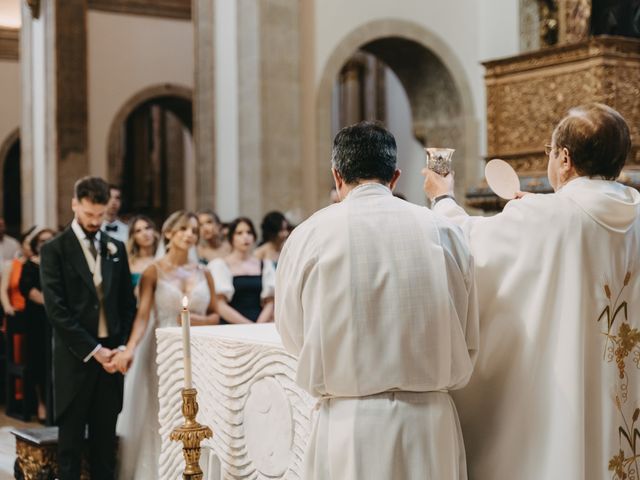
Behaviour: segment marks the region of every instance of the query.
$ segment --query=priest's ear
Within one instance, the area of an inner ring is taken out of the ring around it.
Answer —
[[[389,188],[393,191],[401,175],[401,171],[400,169],[396,169],[391,180],[389,184]]]
[[[335,185],[336,191],[340,194],[341,189],[344,184],[344,181],[340,175],[334,167],[332,167],[331,170]]]
[[[562,175],[560,176],[569,178],[574,176],[577,174],[576,172],[574,163],[572,159],[570,151],[565,147],[561,147],[563,148],[559,152],[561,156],[560,163],[560,167]]]

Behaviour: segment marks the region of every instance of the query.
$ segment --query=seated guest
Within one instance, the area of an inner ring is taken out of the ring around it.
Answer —
[[[276,265],[283,245],[290,233],[291,228],[289,223],[283,214],[277,211],[273,211],[265,215],[261,224],[262,238],[262,242],[259,247],[255,250],[255,256],[261,260],[270,260]]]
[[[640,254],[640,193],[617,182],[631,147],[629,127],[619,113],[603,104],[591,104],[571,109],[555,128],[547,147],[549,180],[555,194],[527,194],[507,204],[503,212],[491,217],[471,217],[452,199],[453,179],[425,170],[425,192],[435,203],[434,210],[463,226],[475,259],[480,315],[480,344],[478,361],[469,385],[455,395],[467,448],[470,477],[477,480],[590,480],[638,478],[637,424],[640,402]]]
[[[159,239],[159,235],[153,222],[150,218],[144,215],[136,215],[130,220],[129,237],[127,241],[127,252],[132,279],[132,283],[135,289],[136,297],[138,297],[138,285],[142,274],[147,267],[154,261]]]
[[[40,422],[45,422],[47,410],[45,401],[47,384],[47,370],[50,366],[50,360],[47,356],[48,349],[47,344],[50,340],[49,327],[45,310],[40,278],[40,247],[56,234],[53,230],[45,228],[37,232],[30,241],[31,257],[24,263],[19,283],[20,291],[26,300],[24,319],[25,323],[27,354],[27,367],[34,386],[37,399],[37,417]]]
[[[200,239],[197,248],[198,257],[200,262],[206,265],[213,259],[223,257],[229,254],[231,250],[231,246],[222,232],[222,225],[217,214],[211,210],[202,210],[197,213],[200,229]]]
[[[256,233],[252,221],[245,217],[239,217],[229,224],[229,230],[228,239],[232,248],[231,253],[222,259],[218,258],[211,261],[208,266],[212,273],[215,282],[218,299],[218,308],[221,318],[221,324],[228,323],[260,323],[273,321],[273,296],[275,277],[275,272],[272,262],[268,260],[260,260],[252,254],[256,239]]]

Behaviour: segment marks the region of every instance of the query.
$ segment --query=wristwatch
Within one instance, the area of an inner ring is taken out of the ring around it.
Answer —
[[[432,200],[431,205],[432,207],[436,205],[438,202],[447,198],[449,198],[455,201],[455,197],[452,195],[448,194],[444,194],[442,195],[437,196]]]

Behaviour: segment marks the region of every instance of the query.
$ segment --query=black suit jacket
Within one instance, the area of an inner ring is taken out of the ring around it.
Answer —
[[[59,235],[41,247],[41,279],[46,311],[54,332],[53,360],[54,380],[54,402],[56,417],[59,418],[81,388],[86,388],[89,374],[95,370],[95,359],[90,359],[86,364],[83,360],[98,346],[97,334],[100,308],[96,288],[79,240],[72,229],[68,227]],[[136,309],[136,305],[126,251],[123,244],[102,232],[100,242],[102,285],[104,299],[103,303],[110,337],[120,344],[125,344],[129,336]],[[111,254],[114,245],[117,253]]]

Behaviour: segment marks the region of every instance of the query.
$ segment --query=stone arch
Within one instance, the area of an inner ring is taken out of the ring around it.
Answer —
[[[180,132],[186,128],[193,136],[193,94],[190,88],[168,84],[149,86],[132,96],[118,111],[111,123],[107,145],[108,175],[109,182],[121,185],[123,189],[123,213],[145,213],[159,223],[170,209],[185,208],[185,195],[190,195],[196,190],[186,185],[195,174],[185,175],[185,166],[191,172],[191,164],[185,164],[185,159],[180,152],[184,147],[183,136]],[[170,140],[162,134],[160,143],[153,143],[164,152],[150,162],[143,160],[149,156],[149,150],[141,152],[137,149],[148,145],[142,138],[156,138],[153,127],[144,127],[149,120],[155,125],[160,122],[162,132],[171,132]],[[152,185],[150,190],[135,188],[138,181],[148,186]],[[168,148],[173,149],[168,153]]]
[[[318,188],[316,199],[318,206],[326,202],[326,197],[331,185],[327,160],[330,156],[331,142],[331,97],[335,80],[341,68],[359,48],[375,55],[385,62],[397,75],[407,92],[412,108],[414,135],[418,138],[426,136],[428,143],[446,141],[457,131],[458,144],[456,155],[459,162],[456,168],[457,189],[459,196],[474,182],[480,156],[479,152],[477,124],[471,88],[462,65],[453,51],[442,39],[421,25],[403,20],[388,19],[372,21],[359,27],[346,36],[333,51],[323,68],[316,95],[316,175]],[[418,97],[426,92],[411,77],[428,74],[436,68],[441,82],[449,79],[456,94],[457,107],[453,105],[457,118],[444,135],[439,135],[431,124],[425,108],[429,101]]]
[[[150,100],[162,98],[176,98],[186,100],[192,104],[193,98],[193,93],[192,89],[184,86],[169,84],[163,84],[150,86],[137,93],[128,99],[118,111],[111,123],[109,131],[107,144],[108,174],[109,181],[117,181],[122,173],[123,143],[123,136],[122,127],[125,121],[134,110]],[[193,131],[193,122],[192,115],[187,115],[178,109],[173,112],[186,124],[190,131]]]
[[[0,216],[5,216],[5,196],[6,192],[5,187],[5,168],[8,157],[12,150],[20,141],[20,131],[18,127],[8,135],[0,145],[0,187],[2,190],[2,195],[0,195]],[[8,225],[6,226],[17,228],[18,230],[23,226],[19,225]],[[16,186],[21,189],[21,182],[18,182]],[[19,193],[17,198],[21,198]]]

